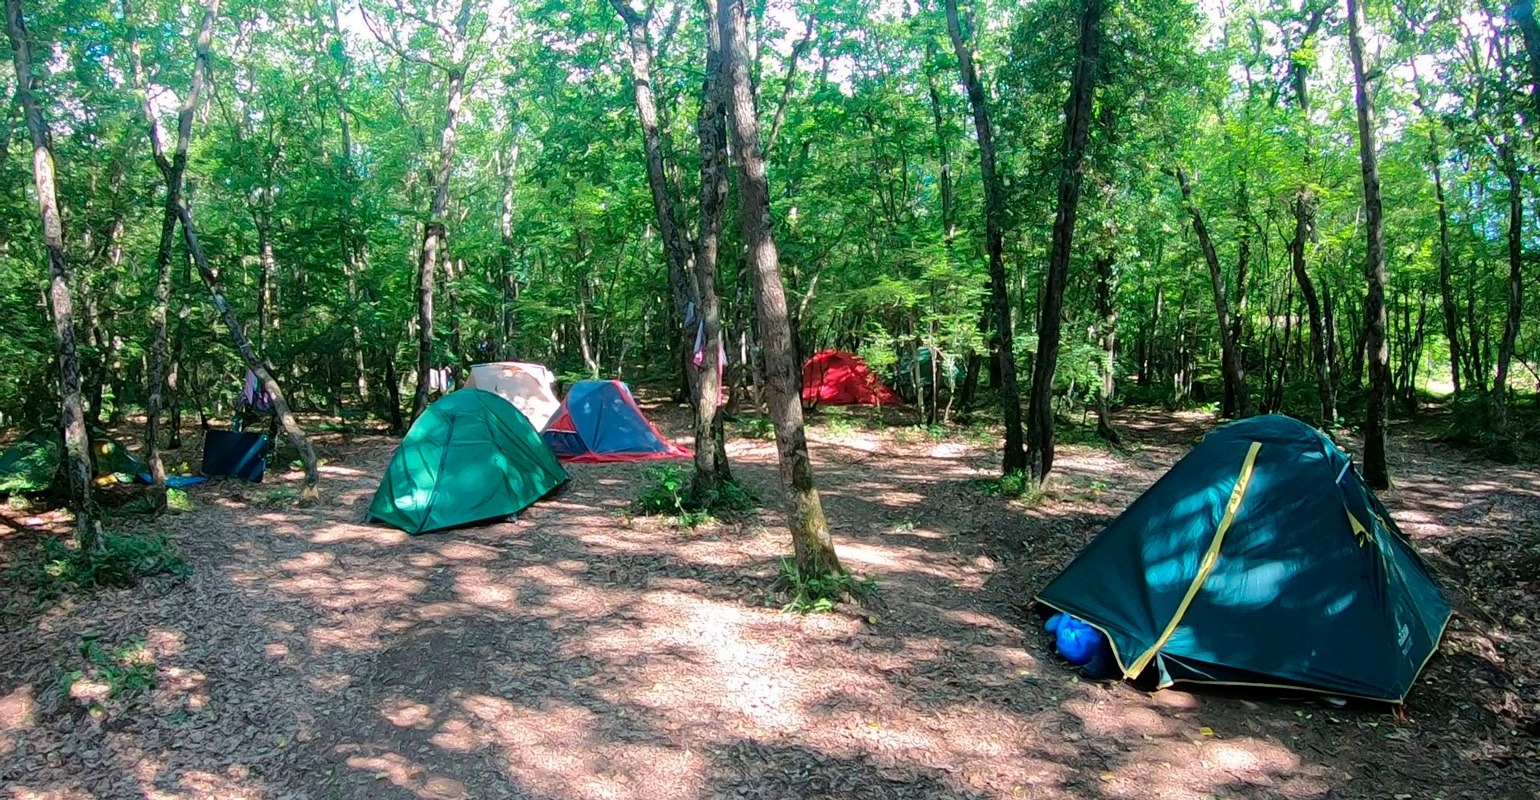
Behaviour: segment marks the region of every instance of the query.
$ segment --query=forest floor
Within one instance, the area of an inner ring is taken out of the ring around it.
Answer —
[[[627,513],[646,466],[573,466],[571,485],[512,522],[415,537],[359,521],[396,441],[374,433],[322,435],[324,502],[294,508],[296,472],[259,485],[222,483],[191,488],[193,511],[118,527],[167,534],[191,565],[189,576],[152,579],[139,587],[41,602],[16,579],[0,585],[0,798],[535,798],[555,800],[738,798],[1069,798],[1162,800],[1344,798],[1527,800],[1540,795],[1540,622],[1533,611],[1540,584],[1540,468],[1487,463],[1440,444],[1419,428],[1398,428],[1392,455],[1398,486],[1383,498],[1436,570],[1458,612],[1443,644],[1400,714],[1388,707],[1268,693],[1146,692],[1125,682],[1088,683],[1054,660],[1038,620],[1023,604],[1095,533],[1215,423],[1204,414],[1131,409],[1119,414],[1127,449],[1064,445],[1049,496],[1030,503],[983,490],[999,459],[989,435],[959,430],[950,438],[828,414],[814,424],[812,446],[827,512],[846,566],[879,582],[872,606],[804,616],[783,612],[769,589],[788,541],[781,522],[772,443],[738,437],[730,450],[738,476],[764,494],[764,510],[744,522],[685,530]],[[60,532],[58,515],[0,508],[0,571],[30,559],[37,539]],[[102,698],[103,687],[123,684],[137,662],[156,684],[137,697]],[[650,406],[665,432],[685,429],[681,409]],[[59,688],[71,670],[83,673],[71,697]]]

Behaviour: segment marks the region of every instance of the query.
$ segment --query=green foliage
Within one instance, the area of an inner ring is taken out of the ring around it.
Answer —
[[[996,478],[978,479],[968,482],[972,487],[986,496],[1011,498],[1029,505],[1037,505],[1045,498],[1040,486],[1025,472],[1015,471]]]
[[[794,559],[783,557],[778,560],[778,572],[777,587],[786,593],[789,598],[782,611],[802,614],[831,612],[840,602],[849,599],[863,600],[877,592],[877,581],[872,577],[858,578],[848,570],[837,574],[809,574],[802,571]]]
[[[772,420],[765,416],[751,416],[741,418],[735,426],[737,435],[742,438],[765,441],[773,441],[775,437],[775,428]]]
[[[646,516],[670,516],[679,528],[694,528],[713,521],[731,521],[747,517],[758,508],[758,497],[754,492],[736,480],[727,481],[717,488],[705,491],[703,496],[692,490],[690,478],[676,465],[666,465],[647,469],[642,473],[648,482],[638,494],[633,506],[637,513]]]
[[[51,596],[70,591],[90,591],[100,587],[129,587],[143,578],[161,575],[186,575],[190,570],[163,535],[143,536],[109,533],[102,536],[102,548],[96,552],[84,552],[59,539],[51,538],[43,540],[34,563],[20,568],[24,577],[38,589],[40,596]]]
[[[62,698],[68,698],[74,685],[85,679],[105,684],[107,698],[133,699],[157,687],[156,666],[142,639],[109,651],[102,648],[96,637],[86,636],[77,650],[87,663],[84,668],[64,671],[59,680],[59,693]]]

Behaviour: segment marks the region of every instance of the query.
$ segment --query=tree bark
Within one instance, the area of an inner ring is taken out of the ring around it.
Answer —
[[[1028,465],[1022,430],[1020,392],[1014,354],[1014,345],[1006,270],[1003,259],[1003,238],[1005,203],[1004,190],[997,169],[995,148],[987,96],[973,59],[970,40],[961,27],[956,0],[946,0],[945,9],[949,33],[969,99],[978,140],[985,199],[986,246],[990,275],[990,299],[998,344],[999,384],[1005,430],[1002,463],[1003,474],[1025,471]],[[1046,434],[1050,438],[1044,459],[1051,464],[1051,420]],[[1073,182],[1077,196],[1079,185],[1078,157]],[[1090,4],[1099,10],[1101,0],[1089,0]],[[1069,227],[1074,226],[1072,209]]]
[[[1385,300],[1386,271],[1383,250],[1383,210],[1374,131],[1360,31],[1358,0],[1347,0],[1350,60],[1353,68],[1359,151],[1366,209],[1366,226],[1367,240],[1365,270],[1367,289],[1365,305],[1365,341],[1369,383],[1365,432],[1365,445],[1363,478],[1372,488],[1387,489],[1390,482],[1386,456],[1389,374]]]
[[[1462,392],[1462,349],[1460,337],[1458,311],[1453,289],[1449,234],[1449,219],[1443,177],[1441,155],[1433,118],[1427,108],[1424,85],[1417,73],[1414,58],[1411,65],[1417,94],[1415,103],[1428,125],[1428,164],[1434,183],[1436,212],[1438,221],[1438,277],[1444,333],[1450,353],[1450,375],[1455,395]]]
[[[726,454],[720,373],[723,348],[719,301],[715,283],[730,168],[726,136],[727,113],[725,88],[721,79],[722,33],[714,6],[708,1],[705,5],[707,46],[705,79],[697,122],[700,161],[699,232],[693,266],[702,332],[702,359],[696,384],[694,473],[691,490],[698,501],[704,501],[732,478]]]
[[[449,183],[453,167],[457,138],[458,115],[463,101],[463,91],[467,68],[466,59],[468,32],[472,9],[472,0],[462,0],[453,29],[450,60],[446,68],[446,113],[441,131],[435,171],[435,188],[424,233],[418,264],[418,341],[417,378],[411,421],[415,421],[428,406],[429,377],[433,368],[434,332],[434,291],[435,277],[447,245],[446,215],[449,197]]]
[[[1330,360],[1321,305],[1315,286],[1306,269],[1305,258],[1306,244],[1315,221],[1315,194],[1306,187],[1300,187],[1290,206],[1295,222],[1294,233],[1290,243],[1290,257],[1293,276],[1305,301],[1311,356],[1318,388],[1320,422],[1323,427],[1335,426],[1337,405],[1335,381],[1330,369]]]
[[[1509,421],[1507,404],[1508,375],[1522,319],[1523,289],[1523,214],[1522,177],[1516,156],[1512,151],[1512,143],[1508,142],[1499,150],[1509,188],[1507,245],[1509,265],[1507,284],[1507,307],[1502,337],[1499,344],[1491,393],[1492,425],[1494,432],[1501,437],[1507,434]]]
[[[163,397],[175,367],[168,365],[168,313],[171,291],[171,267],[178,216],[177,209],[181,206],[194,116],[206,81],[206,74],[200,68],[195,70],[178,112],[177,139],[171,156],[166,155],[158,120],[148,98],[147,81],[130,0],[122,0],[122,15],[128,29],[132,83],[147,126],[154,161],[162,177],[165,190],[151,311],[151,363],[146,406],[146,445],[153,486],[150,498],[157,507],[164,504],[166,475],[160,441]],[[207,52],[211,44],[214,24],[219,8],[219,0],[212,0],[204,10],[195,44],[199,52]],[[172,424],[170,447],[180,445],[179,425]],[[174,423],[180,420],[173,414]]]
[[[717,0],[723,50],[719,76],[727,93],[731,141],[739,163],[740,220],[754,287],[771,414],[775,426],[781,479],[790,494],[789,523],[798,568],[805,577],[843,574],[816,489],[807,445],[799,393],[793,391],[800,365],[794,360],[785,294],[772,230],[766,164],[760,149],[760,132],[750,74],[745,0]]]
[[[81,552],[95,552],[101,548],[99,523],[91,489],[90,441],[83,408],[79,362],[76,349],[73,304],[64,245],[62,221],[57,202],[55,168],[48,127],[36,91],[37,82],[21,0],[6,0],[6,23],[17,83],[16,92],[33,147],[33,175],[50,277],[48,296],[53,315],[60,377],[60,418],[64,442],[64,464],[75,520],[75,540]]]
[[[1052,467],[1054,452],[1052,397],[1061,336],[1062,308],[1083,176],[1082,165],[1088,140],[1101,44],[1101,18],[1105,10],[1103,0],[1085,0],[1081,14],[1078,54],[1065,111],[1065,132],[1060,169],[1057,208],[1043,298],[1039,308],[1038,343],[1031,384],[1027,424],[1029,448],[1032,452],[1031,470],[1039,483],[1045,482]]]
[[[1115,392],[1116,337],[1117,313],[1112,294],[1113,270],[1115,263],[1113,255],[1105,253],[1097,257],[1095,263],[1096,277],[1097,337],[1104,353],[1105,364],[1102,370],[1101,385],[1097,395],[1097,434],[1108,443],[1119,444],[1122,438],[1110,420],[1110,402]]]
[[[1540,24],[1536,20],[1533,0],[1511,0],[1509,14],[1520,29],[1526,52],[1531,82],[1531,99],[1535,107],[1533,113],[1535,119],[1540,119]]]
[[[664,247],[664,253],[677,316],[681,322],[677,346],[683,357],[682,362],[688,397],[694,406],[698,389],[697,377],[690,368],[694,336],[684,321],[692,316],[691,309],[699,310],[699,300],[692,276],[693,270],[691,248],[679,223],[667,178],[662,139],[652,85],[652,55],[647,33],[650,10],[646,16],[630,8],[625,0],[609,0],[627,26],[634,100],[643,132],[647,174],[651,197]]]
[[[1177,165],[1175,172],[1186,208],[1191,218],[1194,232],[1198,240],[1207,265],[1216,311],[1221,343],[1221,363],[1224,385],[1222,416],[1232,418],[1244,415],[1248,400],[1243,368],[1236,347],[1231,324],[1224,279],[1217,253],[1201,212],[1192,196],[1191,187],[1184,169]]]

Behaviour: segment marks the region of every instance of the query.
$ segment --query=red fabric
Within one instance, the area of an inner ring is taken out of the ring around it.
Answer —
[[[815,355],[804,364],[802,398],[804,403],[835,405],[902,405],[902,399],[867,367],[857,355],[828,349]]]

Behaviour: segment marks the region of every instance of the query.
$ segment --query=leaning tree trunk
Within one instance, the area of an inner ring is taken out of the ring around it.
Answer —
[[[1522,318],[1523,286],[1523,205],[1521,173],[1510,141],[1501,148],[1505,175],[1509,188],[1509,220],[1507,242],[1508,247],[1509,273],[1507,283],[1507,310],[1503,332],[1499,345],[1491,394],[1492,421],[1494,432],[1500,436],[1506,435],[1508,427],[1507,378]]]
[[[75,341],[73,304],[65,255],[62,222],[57,201],[54,161],[50,146],[48,129],[36,91],[37,79],[33,72],[33,64],[21,0],[6,0],[6,24],[17,82],[16,95],[22,109],[33,147],[33,173],[50,277],[49,296],[57,342],[60,377],[60,406],[65,448],[64,464],[74,513],[77,544],[81,552],[94,552],[101,548],[99,525],[91,491],[91,465],[89,436],[82,403],[80,370]]]
[[[228,302],[217,275],[212,268],[198,238],[195,223],[190,211],[185,204],[177,208],[183,234],[183,242],[207,289],[217,312],[231,335],[232,343],[248,369],[256,375],[264,390],[271,395],[276,415],[289,440],[300,454],[305,470],[305,484],[301,499],[312,501],[318,497],[318,469],[315,451],[291,410],[280,386],[274,377],[271,365],[257,355],[237,315]],[[206,57],[200,56],[203,68],[207,68]]]
[[[1222,416],[1232,418],[1243,415],[1248,403],[1243,367],[1239,357],[1231,325],[1224,279],[1216,250],[1203,218],[1202,213],[1193,199],[1190,184],[1184,171],[1179,165],[1175,171],[1184,201],[1192,221],[1192,226],[1207,264],[1220,332],[1221,362],[1224,384]]]
[[[691,490],[698,501],[704,500],[732,478],[725,448],[724,420],[721,405],[721,357],[723,353],[720,308],[715,285],[720,239],[729,184],[729,164],[726,136],[726,96],[721,78],[722,39],[715,8],[706,3],[707,62],[702,104],[697,120],[700,162],[699,234],[693,267],[702,328],[702,356],[695,396],[695,470]]]
[[[997,170],[995,149],[987,96],[973,59],[971,45],[961,27],[956,0],[946,0],[945,8],[950,36],[968,94],[978,140],[985,197],[986,248],[988,252],[990,279],[990,303],[994,318],[1000,381],[999,385],[1005,429],[1002,468],[1005,474],[1023,471],[1028,466],[1022,433],[1020,394],[1015,359],[1007,276],[1003,260],[1003,236],[1005,205],[1004,189]],[[1075,182],[1077,194],[1079,184],[1077,171]],[[1051,441],[1047,458],[1051,463]],[[1100,0],[1090,0],[1099,7]]]
[[[794,390],[799,365],[794,360],[786,301],[772,229],[766,164],[760,149],[760,134],[751,79],[745,0],[717,0],[723,52],[719,77],[727,94],[732,148],[739,160],[740,221],[752,277],[769,402],[776,433],[781,478],[790,497],[789,522],[798,568],[805,577],[843,574],[816,489],[807,446],[800,397]]]
[[[625,0],[610,1],[627,26],[634,101],[642,128],[649,189],[661,236],[676,313],[680,322],[680,336],[675,345],[682,356],[683,373],[690,402],[696,404],[699,387],[691,366],[694,335],[686,322],[699,309],[698,288],[693,284],[690,246],[678,221],[667,177],[658,114],[652,90],[652,55],[647,34],[647,26],[650,15],[637,12],[628,6]]]
[[[1052,467],[1054,451],[1052,396],[1061,336],[1062,308],[1082,182],[1082,165],[1088,140],[1101,39],[1101,20],[1104,10],[1103,0],[1085,0],[1081,15],[1078,54],[1066,107],[1065,134],[1061,159],[1057,208],[1043,297],[1039,309],[1038,343],[1031,384],[1027,424],[1029,445],[1033,455],[1031,469],[1038,483],[1045,482]],[[949,0],[948,9],[955,8],[955,0]]]
[[[439,148],[435,170],[435,187],[418,261],[418,341],[417,380],[411,417],[414,422],[427,407],[434,348],[434,293],[435,275],[447,244],[447,230],[445,220],[449,196],[449,185],[456,147],[458,114],[462,105],[466,68],[465,60],[472,7],[471,0],[462,0],[455,24],[446,79],[446,113],[440,136]]]
[[[156,506],[164,505],[166,474],[160,440],[164,393],[176,368],[168,362],[168,313],[171,291],[171,267],[178,216],[177,209],[181,207],[193,120],[207,76],[200,68],[194,70],[189,89],[183,97],[179,111],[175,149],[169,158],[164,151],[157,115],[149,100],[141,53],[130,0],[123,0],[122,15],[129,32],[129,46],[132,84],[147,125],[154,161],[161,175],[165,189],[151,312],[152,339],[150,372],[146,406],[146,444],[153,486],[151,497]],[[197,53],[206,54],[211,46],[214,24],[220,0],[212,0],[204,10],[195,44]],[[171,447],[180,444],[179,415],[172,413]]]
[[[1389,374],[1385,300],[1386,271],[1383,250],[1383,210],[1375,140],[1360,31],[1358,0],[1347,0],[1350,57],[1354,77],[1359,149],[1366,213],[1367,240],[1365,270],[1367,293],[1365,304],[1365,340],[1369,382],[1367,406],[1363,479],[1371,486],[1379,489],[1388,488],[1390,482],[1386,457]]]

